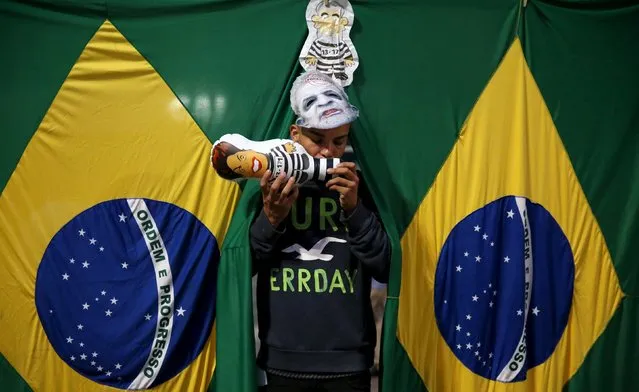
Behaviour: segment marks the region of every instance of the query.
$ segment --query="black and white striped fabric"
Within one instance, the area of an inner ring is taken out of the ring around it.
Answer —
[[[316,39],[313,43],[308,53],[317,58],[316,69],[326,74],[333,74],[346,76],[345,71],[345,65],[344,60],[346,59],[353,60],[353,54],[344,42],[335,43],[325,42]]]
[[[269,169],[272,171],[271,180],[276,178],[283,172],[287,178],[294,177],[297,184],[303,184],[309,181],[327,181],[327,170],[336,166],[340,163],[340,159],[336,158],[315,158],[304,152],[296,152],[290,153],[285,150],[284,146],[277,146],[268,154],[269,158]]]

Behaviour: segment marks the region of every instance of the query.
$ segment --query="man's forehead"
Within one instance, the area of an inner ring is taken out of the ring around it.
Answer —
[[[318,137],[326,138],[324,137],[333,138],[340,138],[345,137],[349,135],[349,128],[343,128],[339,128],[331,129],[327,130],[323,129],[307,128],[303,128],[303,132],[309,133]]]

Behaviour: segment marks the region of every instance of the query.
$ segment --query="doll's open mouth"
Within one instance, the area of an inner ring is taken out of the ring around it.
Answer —
[[[253,157],[253,165],[252,169],[254,173],[256,173],[262,168],[262,164],[261,163],[257,158]]]

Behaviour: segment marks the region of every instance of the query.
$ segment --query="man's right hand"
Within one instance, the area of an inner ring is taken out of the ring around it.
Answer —
[[[260,181],[260,185],[262,193],[263,203],[263,209],[266,216],[273,227],[276,228],[281,224],[288,215],[293,205],[299,194],[299,190],[294,178],[290,177],[286,182],[284,173],[280,174],[273,183],[269,185],[269,179],[271,175],[271,170],[265,172]]]

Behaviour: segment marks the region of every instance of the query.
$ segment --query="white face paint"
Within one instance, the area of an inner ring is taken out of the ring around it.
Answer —
[[[294,97],[295,104],[299,117],[297,121],[298,125],[311,128],[324,129],[334,128],[353,121],[357,118],[358,110],[349,103],[345,94],[334,84],[319,78],[309,77],[297,90]]]

